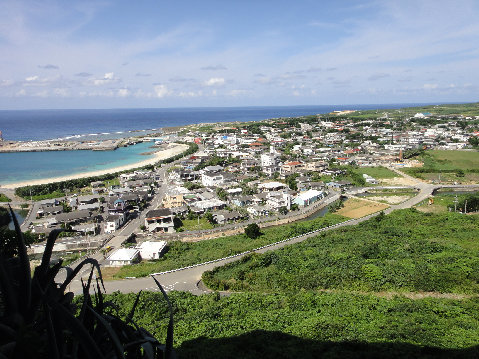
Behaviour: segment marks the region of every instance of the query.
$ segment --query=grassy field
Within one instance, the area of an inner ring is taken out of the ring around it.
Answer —
[[[425,180],[447,182],[473,182],[475,183],[479,181],[479,152],[475,151],[457,151],[434,150],[423,153],[418,159],[424,162],[423,167],[417,168],[409,168],[403,169],[409,174]]]
[[[479,116],[479,103],[470,103],[466,104],[451,104],[435,105],[404,108],[395,110],[393,109],[386,109],[362,111],[358,111],[347,116],[347,118],[358,119],[363,120],[381,117],[385,114],[388,114],[389,119],[395,120],[413,116],[419,112],[423,113],[428,112],[435,116],[444,115],[452,115],[475,116]]]
[[[255,239],[248,238],[245,234],[223,237],[191,243],[179,242],[181,241],[170,242],[168,251],[160,260],[149,262],[143,262],[135,265],[125,266],[118,270],[111,270],[109,274],[116,278],[148,276],[151,273],[164,271],[187,266],[215,259],[221,258],[256,248],[261,246],[288,238],[336,223],[343,221],[345,218],[336,214],[328,214],[323,217],[308,221],[282,226],[267,228],[262,230],[263,235]]]
[[[415,210],[401,210],[382,217],[376,217],[357,226],[339,229],[323,233],[304,242],[260,255],[253,255],[236,262],[203,274],[203,280],[210,288],[243,291],[276,292],[296,292],[302,290],[313,290],[336,289],[348,291],[375,292],[429,292],[463,294],[479,294],[479,268],[478,215],[467,216],[456,213],[445,213],[441,214],[421,213]]]
[[[202,230],[211,229],[215,227],[205,218],[200,218],[198,222],[198,219],[187,220],[189,219],[182,220],[183,224],[181,228],[185,231]]]
[[[436,150],[426,151],[426,156],[424,156],[424,167],[429,168],[434,168],[440,170],[446,170],[461,169],[465,171],[470,170],[479,170],[479,152],[475,151],[458,151]]]
[[[349,218],[359,218],[385,209],[389,207],[388,205],[380,203],[376,203],[369,201],[356,198],[350,198],[344,202],[343,208],[339,209],[336,213],[342,216]]]
[[[56,191],[52,192],[52,193],[44,195],[38,195],[32,196],[33,201],[41,201],[41,200],[57,198],[61,197],[65,197],[66,194],[64,192]],[[30,198],[25,198],[28,199]]]
[[[237,358],[250,359],[307,358],[426,358],[430,359],[477,358],[479,350],[479,303],[478,299],[453,300],[428,298],[415,300],[399,297],[388,299],[375,296],[343,293],[318,293],[301,291],[293,293],[235,293],[229,296],[221,297],[216,293],[198,296],[180,292],[169,292],[174,312],[174,346],[179,358]],[[160,293],[142,292],[133,320],[161,342],[165,340],[167,328],[167,305]],[[122,294],[118,292],[105,297],[105,301],[111,301],[118,308],[120,317],[127,316],[135,300],[135,294]]]

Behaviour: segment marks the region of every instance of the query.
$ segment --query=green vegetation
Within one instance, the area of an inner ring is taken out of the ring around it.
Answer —
[[[412,168],[404,168],[405,172],[416,177],[426,179],[439,179],[439,174],[442,181],[460,181],[469,179],[478,181],[473,177],[478,177],[479,169],[479,152],[475,151],[457,151],[435,150],[425,151],[417,158],[424,163],[424,167]]]
[[[90,258],[84,261],[66,275],[63,281],[55,280],[61,268],[61,262],[52,266],[51,261],[52,250],[59,231],[52,231],[47,241],[40,265],[32,272],[25,242],[17,222],[15,220],[15,235],[9,239],[0,231],[0,243],[7,244],[0,246],[0,266],[2,273],[0,277],[0,301],[1,305],[0,318],[2,333],[0,344],[2,358],[146,358],[172,358],[173,323],[172,310],[168,307],[170,315],[165,346],[161,345],[152,335],[132,321],[136,305],[132,306],[128,315],[118,316],[115,310],[105,302],[101,290],[102,279],[98,262]],[[75,300],[78,308],[73,303],[74,294],[65,290],[84,265],[91,265],[90,277],[82,284],[83,298]],[[92,276],[95,268],[99,275],[96,283],[97,295],[94,303],[89,293],[92,283]],[[162,290],[164,296],[170,305],[166,293]]]
[[[436,105],[413,107],[403,108],[395,110],[393,109],[384,109],[376,110],[360,111],[344,116],[332,116],[339,120],[345,118],[361,120],[372,119],[377,119],[383,117],[387,114],[387,118],[393,120],[400,120],[408,117],[412,117],[417,113],[430,113],[435,116],[451,116],[453,119],[461,115],[464,116],[479,116],[479,103],[469,103],[467,104],[450,104]],[[441,122],[437,120],[433,120],[435,124]],[[417,121],[426,119],[413,119]]]
[[[52,199],[57,198],[64,197],[67,195],[63,192],[59,191],[53,191],[53,192],[46,194],[38,195],[34,195],[31,197],[33,201],[38,201],[48,199]]]
[[[205,218],[200,218],[199,220],[197,219],[183,219],[182,222],[183,225],[180,228],[184,231],[205,230],[214,228],[212,224]]]
[[[479,293],[479,250],[477,217],[451,213],[433,215],[412,210],[393,211],[389,216],[379,216],[354,227],[337,229],[331,232],[324,232],[314,238],[293,246],[289,246],[277,251],[251,255],[239,261],[204,274],[203,278],[206,284],[212,288],[221,290],[225,289],[268,292],[331,289],[370,291],[414,292],[418,291],[450,293]]]
[[[248,238],[254,239],[258,238],[261,234],[260,228],[256,223],[252,223],[252,224],[247,225],[244,230],[245,234]]]
[[[317,293],[300,291],[293,294],[236,293],[223,298],[216,293],[199,296],[181,292],[170,292],[169,297],[174,308],[175,328],[174,344],[178,357],[185,358],[324,358],[472,358],[478,356],[479,330],[479,299],[453,300],[428,298],[415,300],[399,297],[388,299],[370,295],[359,295],[343,293]],[[161,339],[166,333],[167,308],[159,293],[145,292],[141,296],[133,320]],[[120,308],[120,315],[127,315],[135,300],[135,295],[118,293],[106,296],[105,301],[111,301]]]
[[[220,258],[239,253],[269,244],[336,223],[343,221],[343,217],[333,214],[328,214],[324,217],[305,222],[301,222],[288,225],[262,229],[263,235],[253,240],[249,238],[244,234],[231,236],[227,236],[214,239],[196,242],[182,242],[178,241],[170,242],[168,251],[160,260],[149,262],[144,262],[134,265],[122,267],[115,276],[119,278],[130,277],[142,277],[154,273],[187,266]]]
[[[108,188],[112,186],[119,186],[120,184],[119,177],[117,177],[112,179],[106,180],[103,181],[105,188]]]
[[[11,202],[11,199],[5,195],[1,193],[0,194],[0,202]]]

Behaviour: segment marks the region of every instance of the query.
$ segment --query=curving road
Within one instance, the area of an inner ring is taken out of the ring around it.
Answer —
[[[250,253],[263,253],[267,251],[276,250],[285,246],[301,242],[309,238],[317,236],[318,233],[346,226],[350,226],[358,224],[371,218],[377,216],[379,212],[357,219],[353,219],[322,229],[254,250],[245,252],[230,258],[226,258],[177,270],[153,274],[167,291],[173,290],[186,291],[199,295],[207,292],[197,286],[204,272],[237,260]],[[133,292],[139,292],[140,290],[159,291],[151,277],[144,278],[135,278],[105,282],[105,288],[108,293],[119,291],[124,293]],[[417,182],[414,187],[419,189],[419,193],[414,197],[402,203],[390,207],[384,211],[387,214],[397,209],[402,209],[409,208],[421,202],[431,196],[434,190],[441,188],[457,187],[458,188],[470,187],[479,188],[479,185],[463,186],[465,185],[449,186],[434,185],[413,179]],[[76,294],[81,294],[81,288],[79,280],[74,280],[69,289]],[[330,204],[339,198],[339,194],[329,199]],[[401,172],[396,170],[396,172],[403,176],[413,178]]]

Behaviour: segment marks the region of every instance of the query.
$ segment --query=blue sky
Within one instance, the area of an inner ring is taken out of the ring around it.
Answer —
[[[479,100],[479,1],[465,1],[325,1],[315,0],[169,1],[157,0],[121,1],[40,1],[0,0],[0,109],[59,108],[181,107],[202,106],[304,105],[442,102],[470,102]]]

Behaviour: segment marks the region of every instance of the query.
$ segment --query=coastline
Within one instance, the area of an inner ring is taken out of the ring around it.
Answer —
[[[154,164],[161,160],[175,156],[183,152],[188,149],[188,145],[184,144],[171,144],[175,146],[168,149],[156,152],[152,158],[145,160],[122,166],[115,167],[107,169],[86,172],[82,172],[66,176],[39,179],[5,184],[1,184],[0,188],[9,189],[13,189],[20,187],[34,185],[38,185],[63,181],[81,178],[104,175],[105,174],[119,172],[129,170]]]

